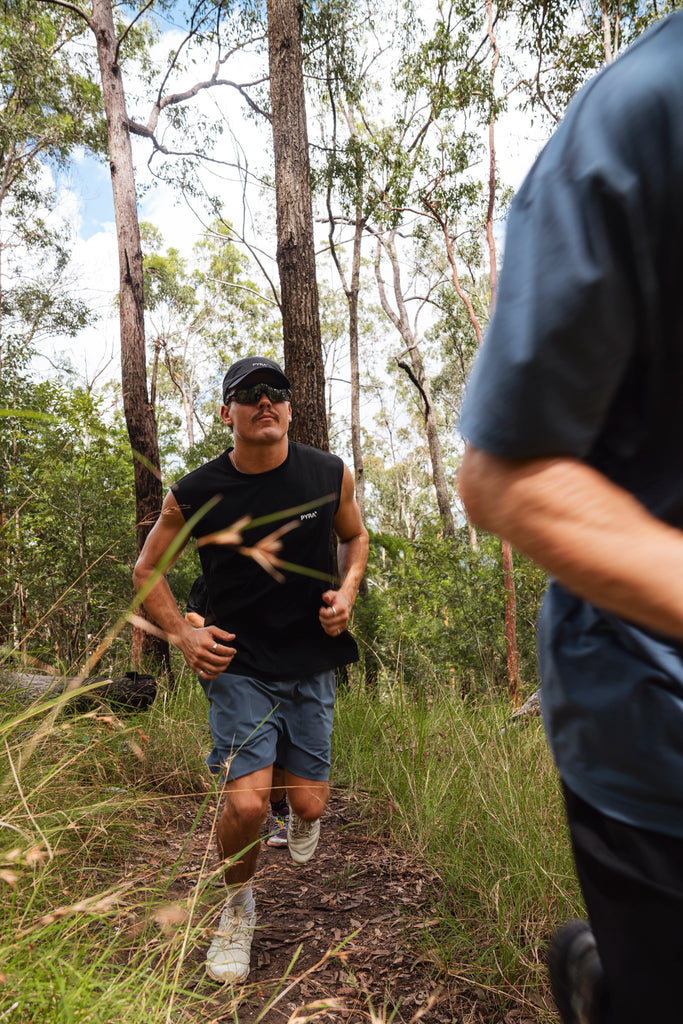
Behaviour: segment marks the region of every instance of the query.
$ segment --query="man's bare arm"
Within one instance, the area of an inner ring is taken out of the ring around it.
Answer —
[[[160,575],[143,601],[146,610],[166,633],[170,642],[179,648],[190,668],[208,678],[214,678],[228,667],[236,651],[230,644],[235,636],[215,626],[195,629],[181,614],[164,575]],[[185,525],[185,520],[173,494],[169,492],[165,498],[159,518],[149,534],[134,568],[133,577],[136,593],[158,573],[158,568],[170,547],[176,542]],[[183,549],[182,544],[164,572],[173,564]]]
[[[324,603],[320,610],[319,616],[321,624],[328,635],[336,635],[347,628],[349,619],[367,563],[369,544],[368,534],[362,521],[354,495],[354,482],[350,471],[345,466],[339,506],[334,519],[334,527],[339,540],[337,555],[341,584],[337,590],[328,590],[321,596]]]
[[[632,495],[610,482],[606,477],[578,460],[563,457],[528,460],[502,459],[474,447],[467,447],[459,477],[459,491],[473,523],[504,538],[567,586],[571,591],[604,608],[653,629],[683,638],[683,533],[653,517]]]

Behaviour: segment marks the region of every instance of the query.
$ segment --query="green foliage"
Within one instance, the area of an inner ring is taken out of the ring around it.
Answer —
[[[549,115],[553,122],[558,121],[575,93],[591,76],[628,46],[651,25],[681,7],[681,0],[625,0],[593,0],[581,8],[581,18],[577,17],[577,5],[570,0],[558,0],[551,4],[509,4],[509,14],[517,26],[518,38],[515,62],[521,66],[526,61],[545,70],[540,76],[529,79],[525,72],[519,82],[526,94],[526,108],[542,116]]]
[[[104,152],[106,135],[99,88],[76,43],[84,30],[84,22],[69,11],[29,0],[10,0],[4,4],[0,27],[0,257],[2,298],[0,344],[0,365],[16,371],[26,364],[42,335],[58,332],[72,337],[93,318],[84,303],[70,297],[64,272],[69,258],[70,231],[65,227],[56,228],[48,217],[56,209],[56,193],[49,180],[52,169],[64,167],[76,147],[84,146],[96,153]]]
[[[84,301],[70,294],[66,270],[68,261],[67,238],[59,232],[34,224],[30,275],[15,276],[12,272],[20,270],[16,252],[9,253],[7,261],[12,281],[2,295],[0,343],[0,372],[13,376],[26,370],[41,341],[54,336],[73,337],[97,318]],[[26,254],[19,257],[22,265]]]
[[[435,399],[440,399],[454,410],[459,409],[462,396],[467,379],[478,350],[478,341],[468,313],[452,285],[448,282],[439,289],[435,299],[439,311],[433,325],[426,333],[426,341],[438,344],[440,369],[432,381],[432,393]],[[490,304],[490,287],[487,279],[477,279],[470,293],[476,317],[482,331],[486,329]],[[476,254],[471,262],[476,266]]]
[[[71,12],[31,0],[9,0],[4,5],[0,28],[0,150],[4,174],[3,191],[21,181],[30,182],[35,172],[37,159],[48,159],[63,165],[75,146],[82,145],[96,151],[104,151],[106,135],[99,88],[75,47],[69,45],[85,33],[84,21]]]
[[[187,261],[182,258],[178,250],[172,247],[163,255],[154,249],[160,248],[162,241],[161,233],[150,224],[143,222],[140,226],[141,241],[145,251],[143,269],[144,293],[145,309],[153,311],[165,304],[173,305],[190,316],[196,305],[194,289],[187,279]]]
[[[407,449],[412,439],[413,451],[406,450],[405,454],[389,460],[378,448],[365,454],[364,461],[367,495],[366,506],[366,517],[369,523],[384,536],[394,534],[399,539],[414,541],[420,536],[424,523],[430,521],[434,514],[434,501],[430,483],[428,457],[423,440],[416,429],[405,426],[396,432],[395,440]]]
[[[147,331],[154,353],[151,373],[160,437],[166,441],[165,463],[197,465],[217,454],[226,447],[227,430],[217,416],[221,403],[220,382],[229,363],[241,356],[258,353],[276,356],[280,338],[279,312],[266,298],[260,285],[249,276],[252,269],[249,260],[238,250],[230,224],[220,221],[213,224],[186,260],[175,247],[163,251],[163,235],[149,223],[140,225],[144,251],[144,278]]]
[[[111,621],[119,617],[131,594],[130,577],[135,550],[134,527],[133,467],[128,439],[123,429],[102,425],[103,401],[82,388],[70,389],[55,380],[38,383],[17,379],[10,383],[6,374],[0,380],[0,488],[2,495],[2,530],[0,534],[0,557],[7,583],[0,608],[0,641],[51,663],[73,664],[82,652],[91,650]]]
[[[507,693],[507,673],[504,629],[506,592],[503,583],[500,541],[485,535],[479,538],[479,551],[473,551],[463,530],[454,543],[446,542],[430,529],[424,529],[419,539],[411,542],[394,535],[372,533],[367,579],[369,592],[357,601],[354,624],[361,646],[367,674],[376,679],[399,675],[408,689],[429,692],[430,688],[449,687],[454,697],[467,697],[482,692]],[[515,561],[515,580],[517,603],[517,634],[524,691],[531,693],[537,686],[535,655],[535,622],[545,582],[543,573],[517,554]]]

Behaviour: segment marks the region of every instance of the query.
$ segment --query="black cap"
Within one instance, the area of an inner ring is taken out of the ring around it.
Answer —
[[[264,371],[264,381],[270,383],[275,377],[275,383],[290,390],[291,385],[281,368],[276,362],[265,357],[258,356],[242,358],[231,365],[225,375],[223,382],[223,400],[226,405],[228,395],[236,389],[242,381],[260,371]]]

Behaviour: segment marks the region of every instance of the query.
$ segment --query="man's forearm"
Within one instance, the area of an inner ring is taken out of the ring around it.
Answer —
[[[177,646],[182,636],[188,629],[192,628],[182,615],[164,576],[160,576],[144,597],[143,602],[145,609],[154,620],[165,632],[170,642]],[[136,569],[134,576],[134,583],[136,592],[142,590],[154,574],[143,569]]]
[[[350,606],[354,604],[367,564],[369,545],[367,532],[346,541],[339,541],[337,555],[338,565],[341,582],[338,589],[346,597]]]
[[[585,464],[565,458],[518,461],[498,458],[470,448],[464,458],[460,478],[460,491],[472,522],[505,538],[576,593],[596,604],[653,629],[683,638],[683,534],[652,516],[634,497]]]

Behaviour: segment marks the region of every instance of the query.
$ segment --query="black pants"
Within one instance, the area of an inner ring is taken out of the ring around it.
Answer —
[[[683,839],[624,824],[601,813],[564,786],[564,794],[577,872],[605,973],[605,1003],[602,1024],[683,1024]]]

